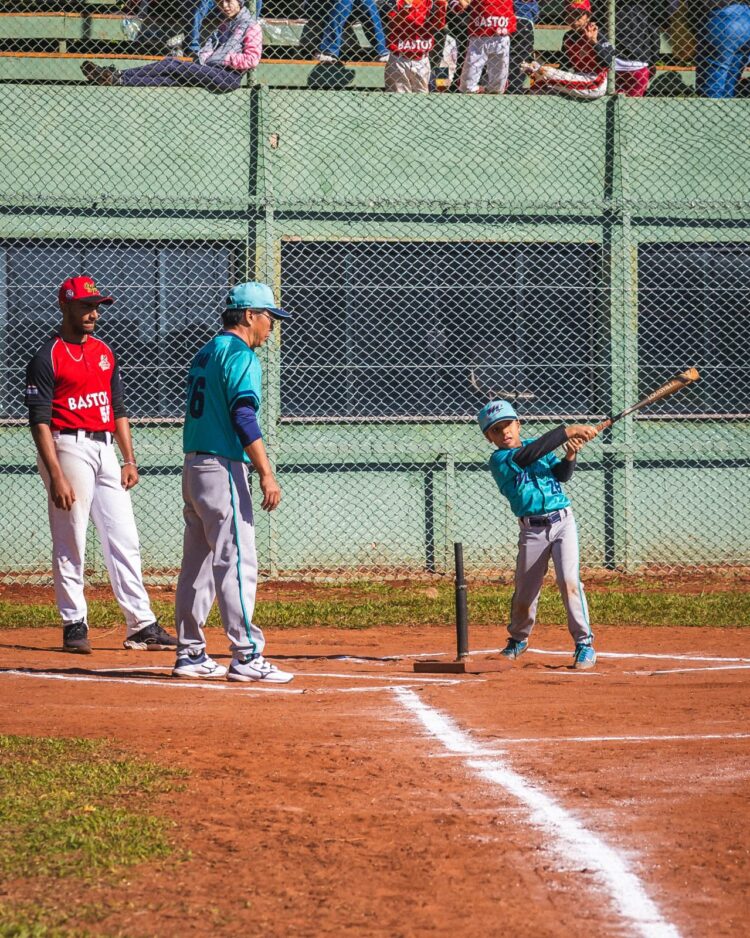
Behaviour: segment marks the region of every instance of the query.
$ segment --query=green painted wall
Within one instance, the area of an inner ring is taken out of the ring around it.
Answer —
[[[186,89],[54,88],[4,85],[0,87],[0,238],[231,239],[247,245],[248,270],[281,286],[281,239],[323,239],[584,242],[600,244],[607,261],[602,280],[611,330],[614,406],[633,397],[637,364],[637,281],[633,276],[640,242],[746,242],[750,234],[750,167],[740,150],[749,137],[750,111],[745,101],[613,100],[584,104],[546,99],[443,95],[404,97],[361,92],[308,92],[261,88],[218,97]],[[296,425],[279,419],[278,371],[281,349],[274,340],[265,354],[267,392],[263,421],[286,495],[277,514],[257,520],[262,565],[275,572],[353,567],[445,570],[450,567],[452,539],[463,539],[471,568],[508,569],[515,558],[514,522],[483,467],[490,450],[470,422]],[[584,562],[632,568],[679,558],[689,563],[748,563],[750,546],[750,444],[747,421],[624,421],[608,440],[590,446],[570,490],[579,515]],[[47,571],[49,549],[44,499],[27,430],[3,426],[0,430],[0,530],[14,534],[0,538],[0,571]],[[135,426],[136,444],[145,477],[133,494],[147,570],[175,571],[179,563],[181,524],[179,491],[180,435],[178,427]],[[34,507],[18,521],[18,501]]]

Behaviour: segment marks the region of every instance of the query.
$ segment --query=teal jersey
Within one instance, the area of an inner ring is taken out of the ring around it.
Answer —
[[[511,509],[517,517],[547,514],[570,506],[570,502],[552,471],[552,467],[561,462],[553,451],[542,456],[525,469],[518,467],[513,460],[513,455],[518,449],[498,450],[492,454],[490,461],[490,469],[497,486],[510,503]],[[522,441],[528,444],[534,440]]]
[[[248,398],[257,412],[261,401],[261,366],[256,354],[244,341],[234,334],[223,332],[216,336],[195,355],[188,374],[187,385],[187,400],[183,436],[183,452],[199,451],[210,453],[237,461],[250,462],[232,424],[231,414],[238,401]]]

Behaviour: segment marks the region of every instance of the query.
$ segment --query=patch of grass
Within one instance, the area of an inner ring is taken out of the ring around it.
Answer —
[[[172,789],[185,772],[125,757],[105,741],[0,736],[0,873],[16,877],[46,876],[50,877],[73,876],[88,878],[109,874],[142,861],[163,858],[174,852],[168,834],[174,823],[139,811],[134,807],[143,801],[142,796]]]
[[[58,924],[55,916],[41,909],[19,908],[9,904],[0,903],[0,938],[93,938],[90,931],[77,928],[69,928],[62,924]]]
[[[125,938],[125,933],[120,930],[103,932],[97,928],[95,932],[86,927],[88,924],[95,925],[108,918],[118,910],[118,903],[112,903],[108,905],[72,902],[64,909],[48,906],[42,901],[32,901],[0,901],[0,938],[95,938]]]
[[[318,587],[316,598],[263,599],[262,586],[254,618],[261,627],[278,630],[314,627],[366,629],[381,625],[420,626],[454,622],[453,590],[450,584],[434,586],[415,585],[410,587],[398,585],[354,583],[346,591],[332,585],[329,597],[325,596],[325,588]],[[635,581],[592,588],[587,591],[592,623],[603,625],[672,625],[738,627],[750,624],[750,590],[722,590],[682,594],[677,589],[667,589],[657,581]],[[506,585],[470,585],[468,592],[470,622],[480,625],[503,625],[507,618],[513,588]],[[29,605],[0,602],[0,629],[58,625],[59,619],[53,605]],[[565,615],[555,584],[545,584],[539,606],[538,621],[551,624],[565,624]],[[90,621],[93,627],[122,628],[122,616],[116,602],[94,601],[90,603]],[[173,604],[162,600],[155,603],[155,610],[166,626],[174,620]],[[207,623],[208,628],[222,626],[215,606]]]

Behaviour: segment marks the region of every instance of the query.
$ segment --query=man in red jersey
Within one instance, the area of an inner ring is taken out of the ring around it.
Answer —
[[[99,306],[112,304],[113,298],[101,295],[92,277],[71,277],[61,285],[58,296],[63,319],[59,332],[46,341],[27,366],[25,398],[32,435],[37,449],[39,470],[46,488],[53,549],[53,576],[57,603],[63,622],[63,651],[90,654],[84,590],[84,558],[88,521],[91,516],[98,531],[113,591],[128,624],[125,648],[148,650],[173,650],[177,643],[156,621],[142,580],[140,550],[129,491],[139,480],[116,356],[109,345],[93,336],[99,316]],[[116,440],[124,461],[120,468],[112,441]]]
[[[385,67],[384,78],[386,91],[397,93],[409,92],[428,93],[431,72],[430,54],[435,44],[435,34],[445,28],[447,0],[395,0],[383,18],[390,55]]]
[[[485,93],[504,94],[508,82],[510,47],[510,36],[517,31],[513,0],[452,0],[451,6],[453,10],[467,12],[469,41],[460,79],[460,92],[473,93],[478,91],[483,71],[486,70]]]

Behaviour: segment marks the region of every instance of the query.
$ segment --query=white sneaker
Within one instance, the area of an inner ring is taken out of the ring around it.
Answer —
[[[261,655],[253,657],[244,655],[233,658],[226,676],[229,681],[252,682],[260,682],[280,684],[285,684],[293,680],[294,674],[282,671]]]
[[[192,655],[186,651],[178,656],[171,675],[179,678],[200,679],[210,680],[223,678],[227,673],[227,668],[211,659],[203,649],[200,653]]]

